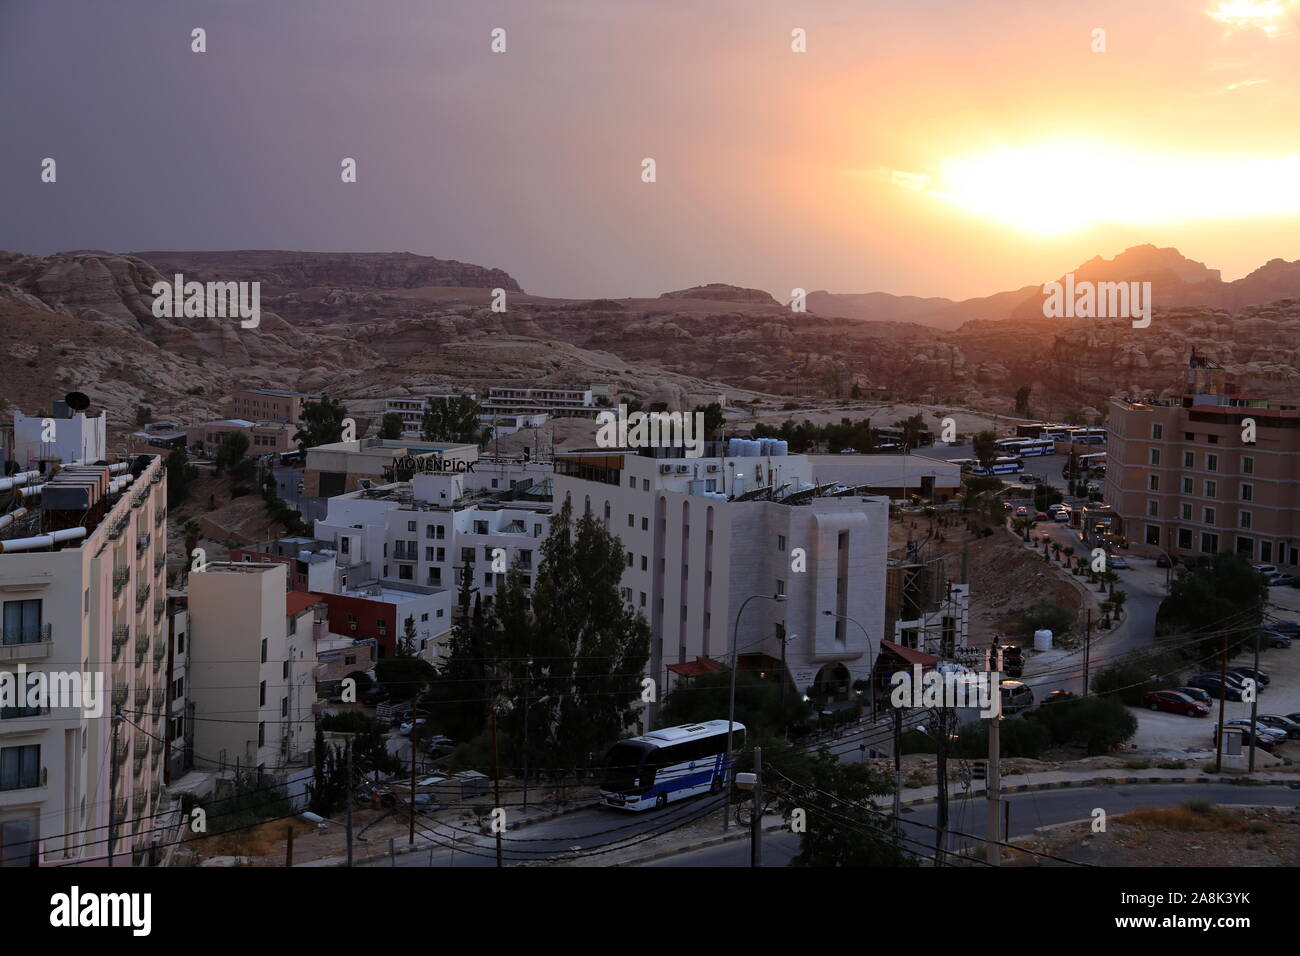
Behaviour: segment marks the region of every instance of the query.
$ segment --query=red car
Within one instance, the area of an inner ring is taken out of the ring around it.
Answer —
[[[1047,521],[1048,517],[1045,513],[1041,512],[1036,512],[1034,516],[1036,521]]]
[[[1143,705],[1154,711],[1164,711],[1198,717],[1205,717],[1209,712],[1210,708],[1204,703],[1195,699],[1188,695],[1177,691],[1163,690],[1146,693],[1143,699]]]

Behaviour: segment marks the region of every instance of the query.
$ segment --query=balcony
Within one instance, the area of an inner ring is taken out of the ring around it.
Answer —
[[[148,800],[148,794],[143,791],[138,791],[133,794],[131,802],[133,813],[138,816],[142,815]]]
[[[153,616],[154,623],[157,624],[161,621],[166,607],[166,601],[165,600],[158,600],[154,601]]]
[[[149,702],[151,691],[150,687],[146,684],[141,683],[135,687],[134,696],[135,703],[137,708],[144,706]]]
[[[155,528],[160,528],[166,519],[167,515],[166,509],[160,509],[155,512],[154,521]]]
[[[152,705],[155,710],[162,708],[166,701],[166,688],[160,685],[154,687],[152,691],[151,698]]]
[[[136,546],[137,556],[142,556],[148,549],[150,545],[151,535],[147,534],[137,535]]]
[[[112,701],[115,706],[120,706],[125,703],[128,695],[128,689],[127,684],[123,681],[115,681],[113,686],[112,695]]]
[[[123,514],[110,528],[108,534],[109,540],[116,540],[120,538],[125,531],[129,523],[129,514]]]
[[[113,811],[113,820],[120,826],[122,822],[127,819],[128,799],[124,794],[123,796],[114,801],[111,808]]]
[[[136,607],[138,612],[142,611],[148,602],[151,594],[151,585],[146,582],[140,586],[137,592]]]
[[[122,567],[120,568],[115,568],[112,576],[113,590],[113,594],[114,598],[118,597],[124,589],[130,578],[130,567]]]
[[[153,648],[153,661],[155,665],[159,664],[166,658],[167,652],[167,642],[161,635],[159,640],[154,643]]]
[[[128,747],[128,741],[125,736],[119,735],[116,744],[114,751],[114,755],[117,762],[120,763],[126,759]]]
[[[138,631],[135,637],[135,649],[138,654],[147,654],[150,646],[150,634],[146,631]]]
[[[0,639],[0,661],[18,661],[43,659],[49,656],[52,651],[52,625],[48,622],[33,627],[4,630]]]
[[[156,575],[166,564],[167,556],[166,551],[160,548],[155,553],[155,557],[153,563],[153,569]]]
[[[152,753],[156,756],[163,753],[165,746],[165,741],[161,738],[156,738],[152,741],[151,748]]]

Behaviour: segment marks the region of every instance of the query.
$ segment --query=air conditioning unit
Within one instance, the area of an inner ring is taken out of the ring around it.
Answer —
[[[680,474],[685,474],[690,472],[690,467],[686,465],[678,465],[676,471]]]
[[[718,472],[720,467],[716,464],[710,464],[706,466],[707,472]]]
[[[660,465],[660,474],[668,474],[672,472],[672,465],[668,464]]]
[[[373,481],[370,479],[363,478],[358,480],[359,488],[362,490],[370,490],[373,485]]]

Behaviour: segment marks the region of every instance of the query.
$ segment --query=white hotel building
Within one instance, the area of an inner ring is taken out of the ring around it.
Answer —
[[[622,582],[623,598],[645,614],[652,630],[651,672],[666,683],[668,667],[704,657],[728,663],[738,613],[751,595],[784,596],[785,601],[753,600],[739,622],[738,655],[781,660],[783,640],[788,670],[796,688],[828,701],[846,700],[855,681],[868,679],[884,628],[889,499],[836,485],[834,479],[808,456],[776,454],[735,457],[652,457],[681,451],[646,449],[642,452],[612,450],[556,457],[555,504],[569,498],[576,516],[588,508],[622,541],[629,561]],[[872,468],[866,455],[852,461],[862,483]],[[722,451],[716,442],[706,450]]]
[[[94,717],[83,707],[19,707],[0,709],[0,866],[104,863],[112,824],[118,866],[148,861],[150,844],[158,842],[166,737],[168,629],[165,586],[166,488],[161,458],[143,455],[112,465],[68,465],[49,477],[28,473],[0,480],[2,495],[21,494],[23,505],[0,516],[0,603],[3,613],[0,672],[86,673],[103,677],[102,713]],[[114,707],[121,707],[123,718],[113,734]]]

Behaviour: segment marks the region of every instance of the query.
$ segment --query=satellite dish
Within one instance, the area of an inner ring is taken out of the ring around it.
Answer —
[[[76,391],[66,393],[64,400],[68,407],[74,411],[85,411],[90,405],[90,398],[83,393]]]

